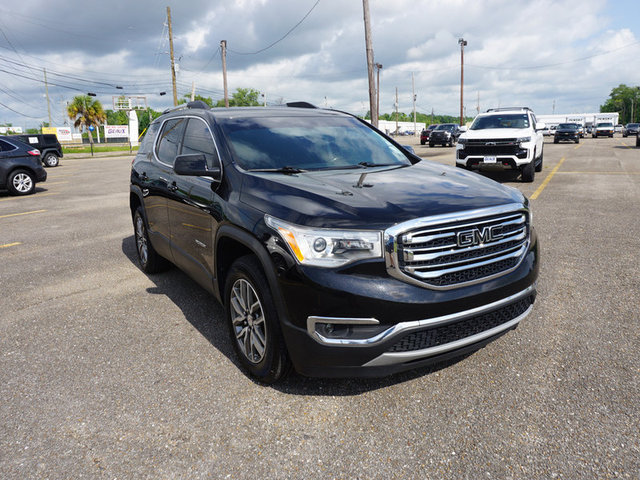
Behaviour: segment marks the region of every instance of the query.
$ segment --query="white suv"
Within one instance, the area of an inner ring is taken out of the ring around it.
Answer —
[[[456,166],[463,168],[481,170],[493,170],[516,169],[521,171],[523,182],[530,182],[534,181],[535,173],[542,170],[543,158],[543,137],[544,123],[538,123],[533,112],[527,107],[491,109],[477,116],[468,130],[459,137],[456,150]]]

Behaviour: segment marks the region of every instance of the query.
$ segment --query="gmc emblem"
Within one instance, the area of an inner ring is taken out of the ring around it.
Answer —
[[[499,224],[492,226],[488,226],[481,229],[475,228],[458,232],[456,236],[458,247],[466,247],[488,243],[498,240],[505,236],[498,231],[502,228]]]

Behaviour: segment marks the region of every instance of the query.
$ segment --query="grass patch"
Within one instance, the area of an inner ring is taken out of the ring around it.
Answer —
[[[104,152],[135,152],[138,150],[138,146],[135,146],[130,149],[129,146],[110,146],[98,145],[94,144],[93,153]],[[91,153],[91,147],[84,145],[80,147],[70,146],[62,146],[63,153]]]

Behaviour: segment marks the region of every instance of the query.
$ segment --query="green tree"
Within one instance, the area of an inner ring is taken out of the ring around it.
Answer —
[[[128,125],[129,119],[128,112],[123,110],[115,110],[107,109],[105,112],[106,117],[106,121],[108,125]]]
[[[637,122],[640,118],[640,110],[639,106],[640,100],[640,86],[631,87],[621,83],[620,85],[612,89],[608,99],[600,107],[600,112],[618,112],[620,115],[620,123],[627,124],[625,123]]]
[[[154,119],[158,118],[162,113],[151,109],[146,110],[139,110],[138,112],[139,124],[139,128],[140,132],[145,132],[148,128],[150,124]]]
[[[93,137],[89,128],[91,126],[97,127],[106,120],[106,115],[100,102],[88,95],[77,95],[68,106],[67,111],[69,118],[74,121],[74,126],[88,132],[89,141],[93,146]]]
[[[260,93],[256,90],[252,88],[238,88],[232,95],[232,96],[229,100],[229,107],[236,107],[261,106],[261,104],[258,100]],[[224,100],[220,100],[214,105],[217,107],[225,107]]]
[[[194,95],[194,100],[199,100],[205,102],[209,107],[213,107],[214,105],[212,98],[199,95]],[[178,104],[183,104],[189,102],[191,98],[191,94],[185,94],[182,99],[178,99]]]

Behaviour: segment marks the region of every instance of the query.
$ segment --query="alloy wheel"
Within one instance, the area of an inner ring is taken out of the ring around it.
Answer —
[[[234,284],[232,288],[230,301],[231,307],[231,317],[234,334],[240,350],[250,362],[256,364],[261,362],[265,355],[267,340],[267,331],[263,308],[256,292],[250,283],[244,279],[238,279]]]

